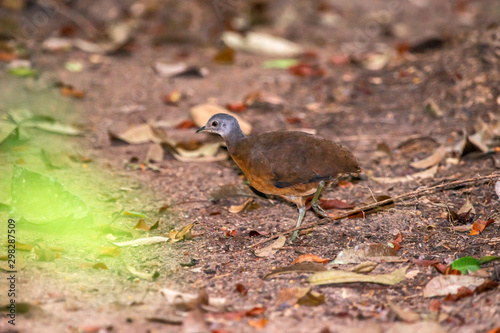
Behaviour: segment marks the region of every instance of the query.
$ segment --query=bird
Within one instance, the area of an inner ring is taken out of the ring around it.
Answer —
[[[306,199],[314,194],[311,203],[312,210],[320,217],[327,217],[326,213],[319,205],[319,198],[324,187],[329,183],[336,181],[339,177],[358,173],[362,171],[356,158],[348,149],[332,141],[299,131],[274,131],[246,136],[242,131],[236,118],[229,114],[219,113],[212,116],[204,126],[198,129],[196,133],[205,132],[219,134],[225,141],[229,154],[242,171],[252,187],[265,194],[278,196],[296,205],[299,212],[296,228],[300,227],[306,212]],[[289,241],[294,242],[299,235],[296,229]]]

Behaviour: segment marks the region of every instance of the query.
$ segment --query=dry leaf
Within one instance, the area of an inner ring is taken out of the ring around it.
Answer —
[[[313,285],[318,285],[338,283],[366,282],[383,284],[390,285],[396,284],[404,280],[406,271],[408,266],[396,270],[391,273],[386,274],[370,275],[360,274],[351,272],[347,272],[340,270],[331,270],[323,272],[316,273],[309,278],[309,282]]]
[[[314,262],[302,262],[304,263],[299,263],[288,266],[278,268],[273,270],[263,278],[266,279],[273,276],[282,274],[297,273],[312,273],[317,272],[326,271],[326,268],[322,264]]]
[[[122,251],[123,250],[116,246],[112,246],[108,247],[104,246],[99,249],[99,254],[102,256],[118,257],[122,252]]]
[[[340,252],[337,256],[333,263],[336,264],[344,264],[357,263],[362,262],[367,260],[373,260],[382,257],[393,257],[397,256],[397,251],[392,247],[386,244],[376,243],[372,243],[370,244],[364,244],[358,245],[353,249],[347,249]]]
[[[148,231],[150,228],[146,223],[144,219],[139,219],[138,223],[132,228],[134,229],[138,229],[146,231]]]
[[[229,47],[236,50],[240,50],[249,52],[265,54],[273,56],[277,56],[288,57],[298,55],[304,51],[301,46],[282,38],[258,32],[249,32],[244,35],[231,31],[225,31],[221,36],[221,40]]]
[[[246,296],[248,292],[248,290],[243,284],[239,283],[236,285],[236,289],[241,295]]]
[[[165,288],[160,291],[165,298],[168,305],[171,305],[176,307],[193,308],[196,306],[199,300],[199,295],[197,294],[184,293],[179,291],[167,288]],[[222,308],[225,306],[226,300],[225,298],[208,297],[208,305],[213,307]]]
[[[374,270],[378,265],[378,263],[369,261],[367,262],[361,263],[357,265],[350,270],[352,272],[363,274],[367,274]]]
[[[146,143],[151,141],[155,142],[157,139],[154,133],[149,124],[142,124],[133,126],[126,130],[120,133],[116,133],[110,132],[111,138],[114,139],[116,138],[130,144],[141,144]]]
[[[448,149],[443,146],[439,146],[433,154],[428,157],[418,161],[410,163],[410,166],[414,168],[421,169],[426,169],[430,167],[434,166],[438,164],[443,160],[446,155],[448,151]]]
[[[445,296],[449,294],[457,294],[459,287],[465,287],[469,288],[473,290],[480,285],[486,280],[484,279],[467,275],[441,275],[436,277],[429,281],[425,287],[423,292],[423,296],[427,298],[438,296]]]
[[[263,318],[262,319],[254,320],[250,320],[248,323],[249,326],[259,329],[262,329],[267,325],[268,321],[267,319]]]
[[[230,213],[237,214],[237,213],[249,211],[254,210],[259,208],[260,206],[259,204],[255,202],[253,198],[248,198],[243,204],[234,206],[230,206],[228,210]]]
[[[414,312],[408,310],[404,310],[398,305],[392,304],[394,303],[389,302],[388,304],[391,310],[402,320],[410,323],[418,321],[422,318],[421,317],[420,315]]]
[[[151,237],[141,238],[129,241],[113,243],[116,245],[121,247],[126,246],[131,246],[136,247],[134,246],[148,245],[169,241],[170,239],[166,237],[154,236],[156,237]]]
[[[484,231],[484,229],[495,221],[494,219],[490,219],[487,221],[481,220],[477,220],[473,223],[472,228],[471,232],[470,230],[470,235],[477,235]]]
[[[227,104],[226,107],[229,111],[236,112],[242,112],[246,110],[247,109],[247,105],[244,103],[229,103],[231,104]]]
[[[283,247],[286,241],[286,237],[283,235],[279,235],[279,236],[274,242],[267,246],[260,249],[255,249],[254,254],[258,257],[268,257],[273,254],[277,252],[281,247]]]
[[[184,120],[175,126],[175,129],[187,129],[196,128],[196,124],[191,120]]]
[[[452,228],[454,231],[461,232],[467,232],[471,231],[472,227],[472,224],[466,224],[468,225],[453,226]]]
[[[303,254],[305,255],[301,255],[295,259],[292,263],[292,265],[299,263],[306,262],[314,262],[321,263],[323,264],[328,262],[329,260],[330,259],[325,259],[313,254]]]
[[[252,126],[247,122],[237,115],[230,112],[224,108],[214,104],[200,104],[195,106],[190,109],[190,114],[195,124],[199,127],[206,125],[207,121],[214,115],[220,113],[229,114],[233,116],[237,119],[241,129],[244,134],[246,135],[250,134],[252,130]]]
[[[179,231],[174,230],[173,228],[169,233],[169,239],[170,237],[172,243],[174,243],[185,240],[188,240],[192,238],[191,231],[195,223],[191,223],[184,227]]]

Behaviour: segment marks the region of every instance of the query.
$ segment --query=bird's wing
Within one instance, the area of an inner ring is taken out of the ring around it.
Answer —
[[[352,154],[346,149],[330,141],[318,138],[299,132],[283,132],[271,137],[262,136],[251,155],[252,170],[259,170],[260,177],[264,177],[272,181],[273,185],[278,188],[285,188],[300,184],[316,183],[322,180],[328,180],[337,177],[339,174],[359,172],[360,170],[356,160]]]

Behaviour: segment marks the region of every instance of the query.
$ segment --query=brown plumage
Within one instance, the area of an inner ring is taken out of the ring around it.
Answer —
[[[242,132],[236,119],[228,114],[218,114],[209,119],[206,125],[196,132],[210,132],[219,134],[225,139],[230,155],[241,169],[253,187],[263,193],[280,196],[296,204],[299,209],[299,218],[297,226],[301,224],[305,211],[305,201],[307,197],[315,193],[312,204],[314,211],[321,216],[326,215],[318,204],[319,195],[327,182],[335,181],[339,176],[362,172],[356,159],[349,150],[331,141],[301,132],[269,132],[246,137]],[[291,240],[297,237],[296,231]]]

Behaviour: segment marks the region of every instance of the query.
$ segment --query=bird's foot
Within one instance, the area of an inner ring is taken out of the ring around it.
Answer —
[[[319,206],[319,203],[316,203],[311,205],[314,212],[320,217],[328,217],[327,213]]]
[[[288,243],[293,243],[298,237],[298,230],[295,230],[293,233],[292,237],[288,240]]]

